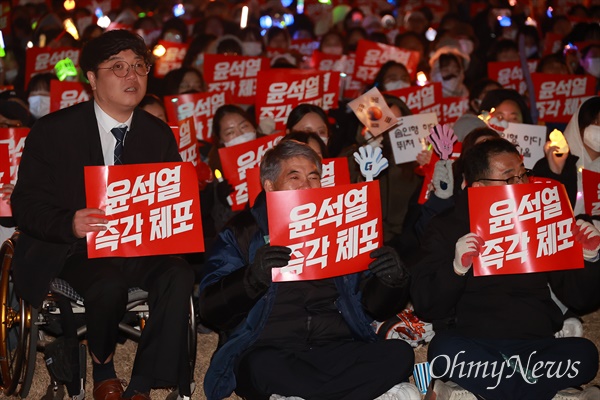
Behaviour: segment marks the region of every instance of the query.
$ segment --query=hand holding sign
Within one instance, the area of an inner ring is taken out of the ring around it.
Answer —
[[[366,181],[371,181],[384,169],[388,167],[388,160],[383,157],[381,148],[377,147],[375,149],[369,145],[366,145],[359,148],[359,152],[354,152],[354,159],[359,164],[361,173],[365,178]]]
[[[282,246],[278,246],[262,245],[256,252],[253,262],[247,268],[244,278],[244,285],[251,297],[255,298],[263,294],[270,285],[272,281],[272,269],[286,266],[291,258],[291,251],[288,247]]]
[[[479,256],[482,246],[486,243],[479,236],[474,233],[468,233],[460,238],[457,242],[455,248],[454,271],[459,275],[465,275],[471,267],[475,257]]]
[[[386,286],[395,288],[404,286],[408,277],[405,266],[396,251],[391,246],[385,246],[371,252],[370,257],[376,259],[369,264],[369,270]]]
[[[452,128],[445,124],[443,125],[438,124],[430,129],[431,134],[429,137],[429,139],[432,143],[441,160],[448,160],[450,155],[452,154],[453,146],[454,142],[456,142],[457,138]]]
[[[573,228],[573,232],[576,241],[577,241],[582,245],[584,258],[587,261],[593,262],[598,260],[598,252],[600,249],[600,232],[590,223],[580,219],[581,220],[577,220]]]

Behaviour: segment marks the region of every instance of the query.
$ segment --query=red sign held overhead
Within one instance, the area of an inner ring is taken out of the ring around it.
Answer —
[[[180,68],[187,52],[188,46],[187,44],[171,42],[160,40],[157,46],[163,46],[165,50],[165,54],[162,56],[157,58],[154,66],[153,67],[155,77],[160,78],[164,77],[169,71]]]
[[[85,182],[87,207],[103,209],[109,222],[105,231],[88,233],[87,238],[88,254],[89,258],[114,257],[133,257],[163,254],[178,254],[204,251],[204,245],[197,177],[193,164],[185,162],[164,163],[85,167]]]
[[[380,247],[382,243],[381,206],[378,180],[357,184],[343,185],[318,189],[267,192],[267,206],[269,222],[270,243],[274,245],[289,246],[292,250],[291,259],[287,266],[271,270],[273,281],[292,281],[322,279],[359,272],[367,269],[370,262],[370,252]]]
[[[268,58],[264,57],[253,57],[215,54],[206,54],[204,60],[204,77],[207,87],[207,92],[228,92],[230,96],[230,102],[237,104],[254,104],[254,100],[256,95],[257,79],[258,72],[269,69],[270,64]]]
[[[441,103],[443,98],[442,93],[442,88],[441,83],[437,82],[422,86],[415,86],[384,92],[396,96],[403,100],[409,109],[415,114],[428,113],[432,112],[436,114],[438,121],[442,121],[442,107]]]
[[[473,265],[475,276],[529,273],[584,268],[582,247],[575,239],[572,231],[574,223],[573,213],[564,187],[559,182],[548,180],[538,183],[520,184],[469,188],[469,209],[471,230],[485,241],[480,256],[475,259]]]
[[[377,73],[384,64],[389,61],[394,61],[404,65],[407,69],[411,77],[416,77],[416,71],[420,56],[418,52],[380,43],[363,40],[359,40],[356,53],[356,62],[354,72],[354,78],[365,83],[372,83]]]
[[[219,93],[198,93],[184,94],[173,96],[165,96],[164,103],[166,109],[168,121],[172,124],[178,125],[179,122],[191,117],[194,117],[196,136],[198,140],[207,141],[212,141],[212,121],[216,111],[219,107],[229,102],[226,93],[223,92]]]
[[[42,48],[36,47],[27,48],[26,53],[25,82],[25,86],[27,86],[32,76],[41,73],[49,72],[54,73],[54,68],[57,63],[65,58],[69,58],[73,63],[75,67],[79,67],[79,60],[81,49],[78,48],[66,47],[53,48],[47,47]]]
[[[513,89],[517,91],[522,95],[527,91],[527,86],[523,76],[523,71],[519,61],[508,61],[504,62],[488,62],[488,76],[489,78],[498,82],[506,89]],[[540,60],[527,60],[528,68],[530,72],[534,72]]]
[[[557,122],[568,123],[583,102],[596,93],[595,89],[596,81],[594,77],[587,75],[572,75],[533,73],[531,74],[535,92],[536,102],[536,106],[539,113],[539,119],[546,122]]]

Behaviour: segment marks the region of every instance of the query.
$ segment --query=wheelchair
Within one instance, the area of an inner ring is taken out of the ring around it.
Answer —
[[[55,279],[51,284],[50,290],[39,309],[34,308],[15,294],[11,274],[13,257],[18,240],[18,230],[11,238],[6,240],[0,248],[0,258],[1,262],[0,279],[0,394],[24,398],[28,396],[34,376],[37,351],[47,353],[48,348],[62,339],[67,338],[78,344],[72,356],[78,358],[66,373],[74,379],[69,382],[64,382],[51,373],[51,385],[57,391],[62,383],[66,385],[70,398],[83,399],[85,394],[86,347],[79,341],[85,336],[86,328],[83,320],[84,306],[82,297],[78,294],[63,280]],[[119,325],[120,334],[125,338],[138,341],[148,316],[147,293],[139,288],[131,288],[128,293],[128,301],[125,318]],[[193,392],[197,341],[196,324],[193,300],[190,298],[190,312],[188,338],[188,345],[190,357],[191,385]],[[46,356],[46,365],[52,364],[53,360],[50,356]],[[55,353],[60,355],[66,349],[62,347]],[[55,339],[49,341],[48,337]]]

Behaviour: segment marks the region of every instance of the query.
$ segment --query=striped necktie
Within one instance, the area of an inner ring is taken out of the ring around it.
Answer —
[[[114,151],[114,165],[121,165],[122,163],[121,156],[122,158],[123,149],[124,145],[123,145],[125,134],[126,136],[127,128],[126,126],[124,127],[118,127],[111,129],[111,133],[112,133],[116,140]]]

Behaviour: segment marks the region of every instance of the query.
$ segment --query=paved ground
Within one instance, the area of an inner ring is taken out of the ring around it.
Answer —
[[[198,355],[195,375],[197,386],[193,399],[204,399],[202,387],[202,380],[206,370],[210,357],[216,346],[217,338],[215,334],[209,334],[207,335],[199,335],[198,340]],[[46,393],[49,382],[48,375],[41,354],[38,354],[35,377],[28,399],[40,399]],[[129,341],[117,349],[116,363],[117,371],[119,377],[128,378],[130,369],[133,362],[133,357],[135,349],[135,344]],[[586,337],[595,342],[597,346],[600,346],[600,309],[594,313],[587,315],[584,319],[584,332]],[[426,360],[426,348],[420,348],[416,350],[416,362],[421,362]],[[153,399],[160,400],[164,399],[169,393],[167,390],[157,390],[152,393]],[[91,378],[88,376],[87,392],[90,393],[87,398],[91,399]],[[596,377],[592,384],[600,384],[600,372]],[[238,399],[235,395],[230,399]],[[91,368],[88,365],[88,375]]]

